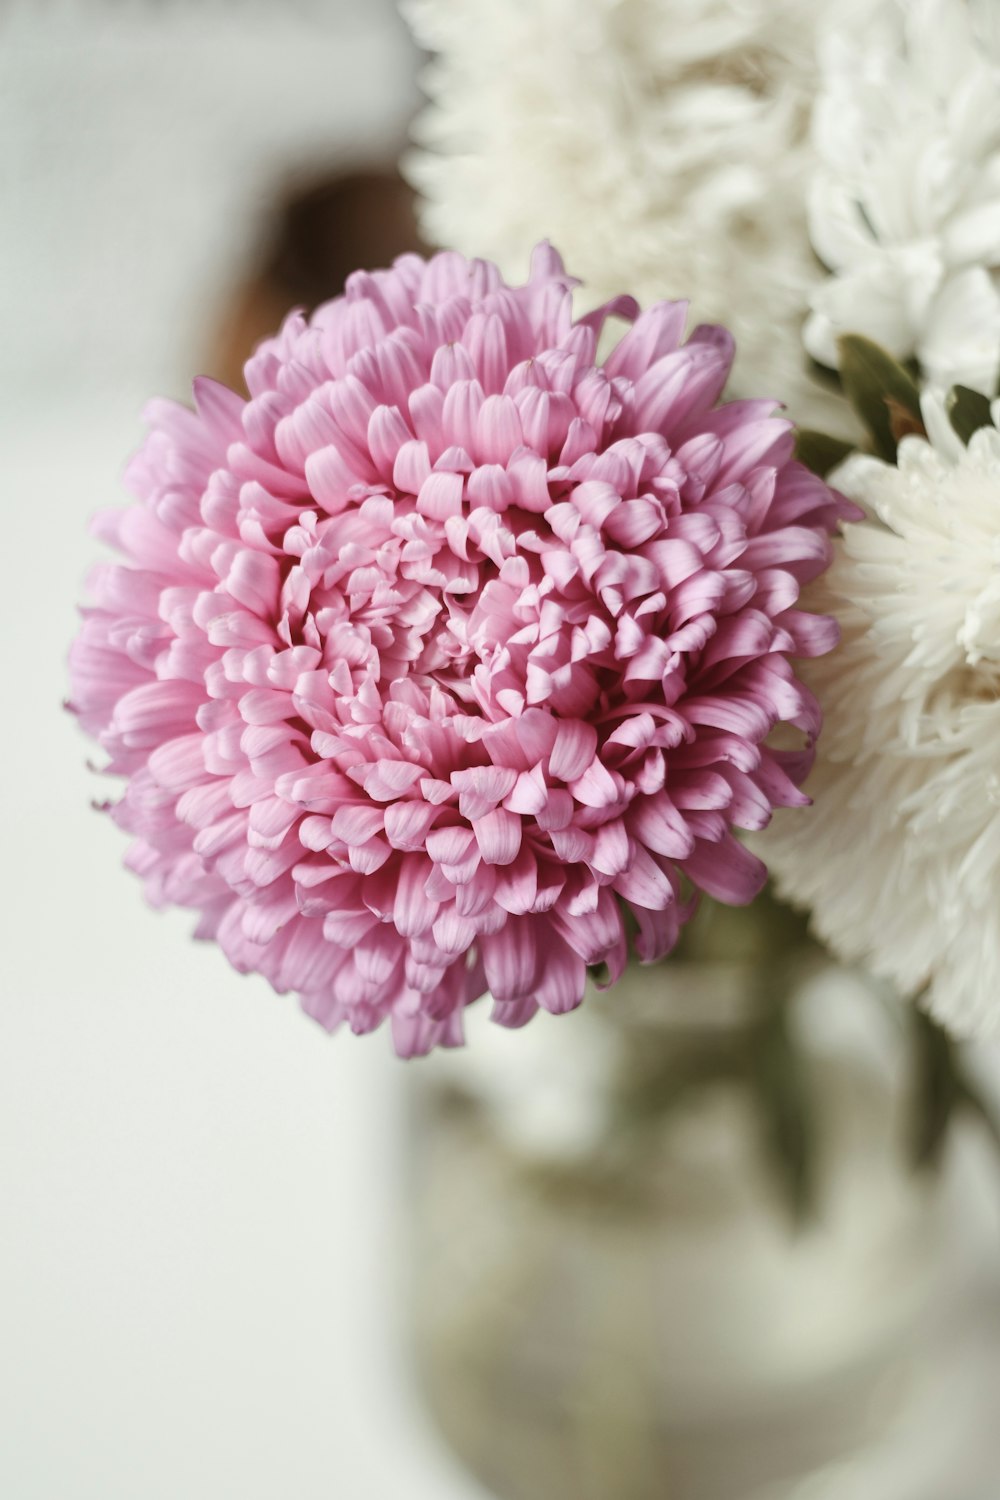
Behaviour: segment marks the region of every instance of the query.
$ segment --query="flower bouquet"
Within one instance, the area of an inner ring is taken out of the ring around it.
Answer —
[[[785,897],[835,953],[918,1000],[911,1140],[918,1160],[936,1159],[958,1104],[989,1114],[940,1020],[967,1034],[997,1024],[1000,965],[997,717],[1000,296],[1000,30],[986,0],[887,0],[875,7],[637,0],[457,5],[411,0],[407,14],[436,57],[410,172],[426,194],[426,230],[449,248],[350,276],[342,295],[287,320],[246,362],[244,394],[197,380],[194,409],[154,402],[148,438],[126,476],[137,503],[99,518],[97,532],[122,558],[97,568],[71,664],[73,707],[126,787],[110,814],[132,838],[128,859],[153,903],[187,906],[239,971],[260,973],[329,1030],[388,1028],[401,1056],[461,1047],[469,1014],[546,1038],[539,1088],[551,1089],[553,1056],[579,1061],[569,1112],[600,1098],[599,1128],[569,1174],[530,1171],[550,1210],[568,1187],[578,1226],[656,1203],[657,1226],[688,1199],[662,1180],[676,1105],[726,1089],[754,1102],[797,1215],[816,1205],[814,1115],[825,1094],[794,1015],[804,986],[830,966]],[[662,1452],[610,1420],[590,1495],[652,1496]],[[505,1399],[488,1385],[509,1355],[503,1308],[555,1307],[555,1287],[513,1275],[504,1298],[487,1298],[499,1358],[481,1376],[482,1408]],[[701,1454],[676,1469],[687,1497],[737,1494]],[[533,1054],[526,1037],[497,1069],[460,1056],[448,1076],[499,1079]],[[755,1173],[743,1158],[718,1180],[727,1203]],[[844,1140],[855,1094],[848,1087],[825,1114]],[[504,1494],[561,1494],[515,1474],[496,1478]],[[892,1234],[920,1235],[921,1213],[908,1198]],[[832,1286],[829,1257],[793,1308]],[[880,1141],[898,1101],[873,1106]],[[465,1162],[483,1182],[491,1159],[477,1148]],[[595,1376],[584,1409],[608,1412]],[[654,1382],[641,1377],[636,1397],[658,1408]],[[854,1221],[878,1217],[868,1194]]]

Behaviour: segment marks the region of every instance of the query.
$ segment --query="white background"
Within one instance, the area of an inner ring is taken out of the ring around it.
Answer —
[[[84,528],[94,509],[122,498],[119,470],[140,436],[139,407],[153,391],[182,395],[284,170],[366,159],[398,142],[414,98],[410,48],[387,0],[335,5],[109,0],[105,4],[0,4],[0,411],[2,778],[0,876],[0,1495],[5,1500],[430,1500],[467,1500],[474,1494],[428,1431],[407,1375],[399,1314],[405,1304],[406,1222],[401,1203],[402,1073],[385,1037],[331,1039],[260,981],[237,977],[214,949],[189,942],[190,919],[148,911],[136,881],[121,869],[123,838],[88,803],[107,790],[84,766],[90,749],[61,705],[76,602],[97,549]]]

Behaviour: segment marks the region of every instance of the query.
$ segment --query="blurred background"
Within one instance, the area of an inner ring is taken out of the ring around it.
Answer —
[[[89,805],[103,788],[84,766],[89,749],[61,705],[81,583],[98,550],[85,528],[96,508],[122,500],[121,468],[141,437],[140,408],[154,392],[184,398],[196,369],[225,374],[291,304],[333,292],[350,264],[384,260],[413,241],[408,204],[390,175],[416,99],[414,50],[390,0],[209,0],[14,3],[0,6],[0,411],[8,563],[2,603],[4,821],[0,963],[0,1494],[12,1500],[207,1500],[222,1496],[465,1497],[472,1493],[426,1428],[397,1353],[399,1072],[383,1036],[346,1049],[255,979],[240,979],[214,951],[191,944],[186,916],[154,917],[121,865],[122,839]]]
[[[453,1413],[465,1330],[489,1342],[477,1316],[552,1307],[540,1283],[493,1300],[469,1296],[497,1238],[497,1202],[474,1195],[495,1169],[466,1097],[480,1088],[491,1110],[516,1077],[521,1151],[543,1138],[565,1164],[592,1130],[606,1035],[581,1027],[553,1079],[545,1030],[492,1067],[484,1045],[463,1082],[459,1056],[421,1117],[426,1147],[414,1169],[408,1077],[384,1037],[331,1040],[260,979],[236,976],[215,949],[192,945],[186,915],[153,915],[121,863],[122,837],[89,806],[102,789],[84,765],[88,749],[61,705],[76,602],[96,550],[85,529],[92,512],[121,498],[120,470],[141,436],[141,405],[153,393],[185,398],[195,370],[238,383],[241,359],[292,303],[307,306],[338,291],[347,272],[419,245],[410,194],[394,170],[418,101],[416,52],[391,0],[44,0],[7,0],[0,13],[0,398],[7,568],[2,603],[4,825],[0,957],[0,1495],[11,1500],[262,1500],[280,1495],[302,1500],[474,1500],[487,1494],[460,1467],[425,1415],[422,1379]],[[844,1198],[847,1228],[817,1246],[803,1280],[785,1266],[782,1237],[747,1218],[712,1263],[721,1288],[751,1243],[760,1269],[753,1337],[771,1351],[770,1302],[787,1282],[791,1324],[844,1272],[853,1294],[825,1319],[876,1320],[893,1282],[909,1289],[893,1315],[909,1325],[934,1306],[926,1349],[944,1350],[901,1427],[866,1464],[832,1466],[797,1497],[818,1500],[997,1500],[1000,1452],[990,1426],[1000,1379],[1000,1299],[995,1281],[1000,1179],[973,1129],[958,1142],[945,1206],[934,1209],[934,1265],[920,1259],[930,1220],[902,1198],[891,1231],[920,1261],[892,1259],[880,1240],[876,1280],[858,1225],[888,1191],[877,1173]],[[555,1464],[541,1490],[518,1486],[519,1455],[532,1451],[531,1413],[566,1370],[537,1349],[504,1374],[524,1397],[507,1462],[481,1462],[501,1494],[608,1496],[630,1463],[608,1411],[648,1395],[631,1352],[588,1384],[586,1400],[540,1464]],[[646,1237],[641,1255],[622,1245],[618,1223],[590,1202],[577,1224],[574,1318],[590,1328],[592,1279],[648,1262],[663,1272],[658,1318],[679,1318],[703,1258],[697,1234],[674,1261]],[[698,1364],[702,1325],[692,1323],[665,1387],[704,1430],[717,1372]],[[561,1266],[562,1230],[535,1221],[536,1179],[514,1219],[544,1265]],[[622,1481],[621,1498],[737,1494],[684,1478]],[[713,1151],[714,1125],[682,1160],[723,1194],[736,1165]],[[769,1391],[813,1368],[790,1334]],[[484,1378],[485,1408],[470,1402],[466,1433],[506,1397]],[[819,1042],[838,1056],[853,1046],[850,1019]],[[407,1331],[415,1321],[427,1358],[417,1380]],[[451,1305],[462,1312],[452,1346],[437,1340]],[[885,1405],[888,1386],[878,1371],[864,1402]],[[581,1253],[600,1241],[603,1272],[582,1266]],[[867,1148],[851,1136],[851,1182]],[[851,1090],[832,1108],[851,1113]]]

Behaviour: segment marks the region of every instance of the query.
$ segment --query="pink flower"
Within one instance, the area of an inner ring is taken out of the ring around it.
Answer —
[[[112,815],[134,838],[128,858],[154,903],[190,906],[239,970],[260,972],[330,1029],[344,1021],[364,1033],[388,1017],[402,1055],[460,1042],[463,1007],[489,989],[498,1022],[519,1027],[539,1008],[563,1012],[580,1003],[588,966],[612,983],[627,961],[626,906],[642,961],[669,952],[699,890],[736,904],[753,898],[766,873],[730,830],[762,828],[774,806],[798,805],[820,714],[787,660],[829,650],[835,625],[795,608],[801,585],[823,570],[842,501],[792,459],[793,433],[768,400],[717,405],[734,353],[725,329],[699,326],[684,344],[685,304],[660,303],[643,313],[626,297],[574,323],[570,281],[552,248],[539,247],[527,285],[509,288],[493,265],[446,253],[351,277],[345,294],[306,319],[294,312],[246,365],[249,402],[206,379],[195,382],[196,411],[154,402],[148,439],[127,473],[140,504],[101,516],[97,530],[126,560],[99,568],[71,661],[74,710],[128,784]],[[603,365],[594,364],[598,335],[609,314],[632,324]],[[800,750],[775,750],[765,742],[779,720],[801,730]]]

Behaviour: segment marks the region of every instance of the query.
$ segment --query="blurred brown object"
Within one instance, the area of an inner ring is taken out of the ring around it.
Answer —
[[[423,251],[415,220],[413,191],[393,169],[330,174],[289,192],[273,215],[272,227],[258,257],[258,268],[237,288],[208,354],[206,372],[233,388],[243,391],[242,365],[259,341],[273,332],[293,306],[308,310],[343,291],[345,281],[354,269],[384,267],[404,251]]]

